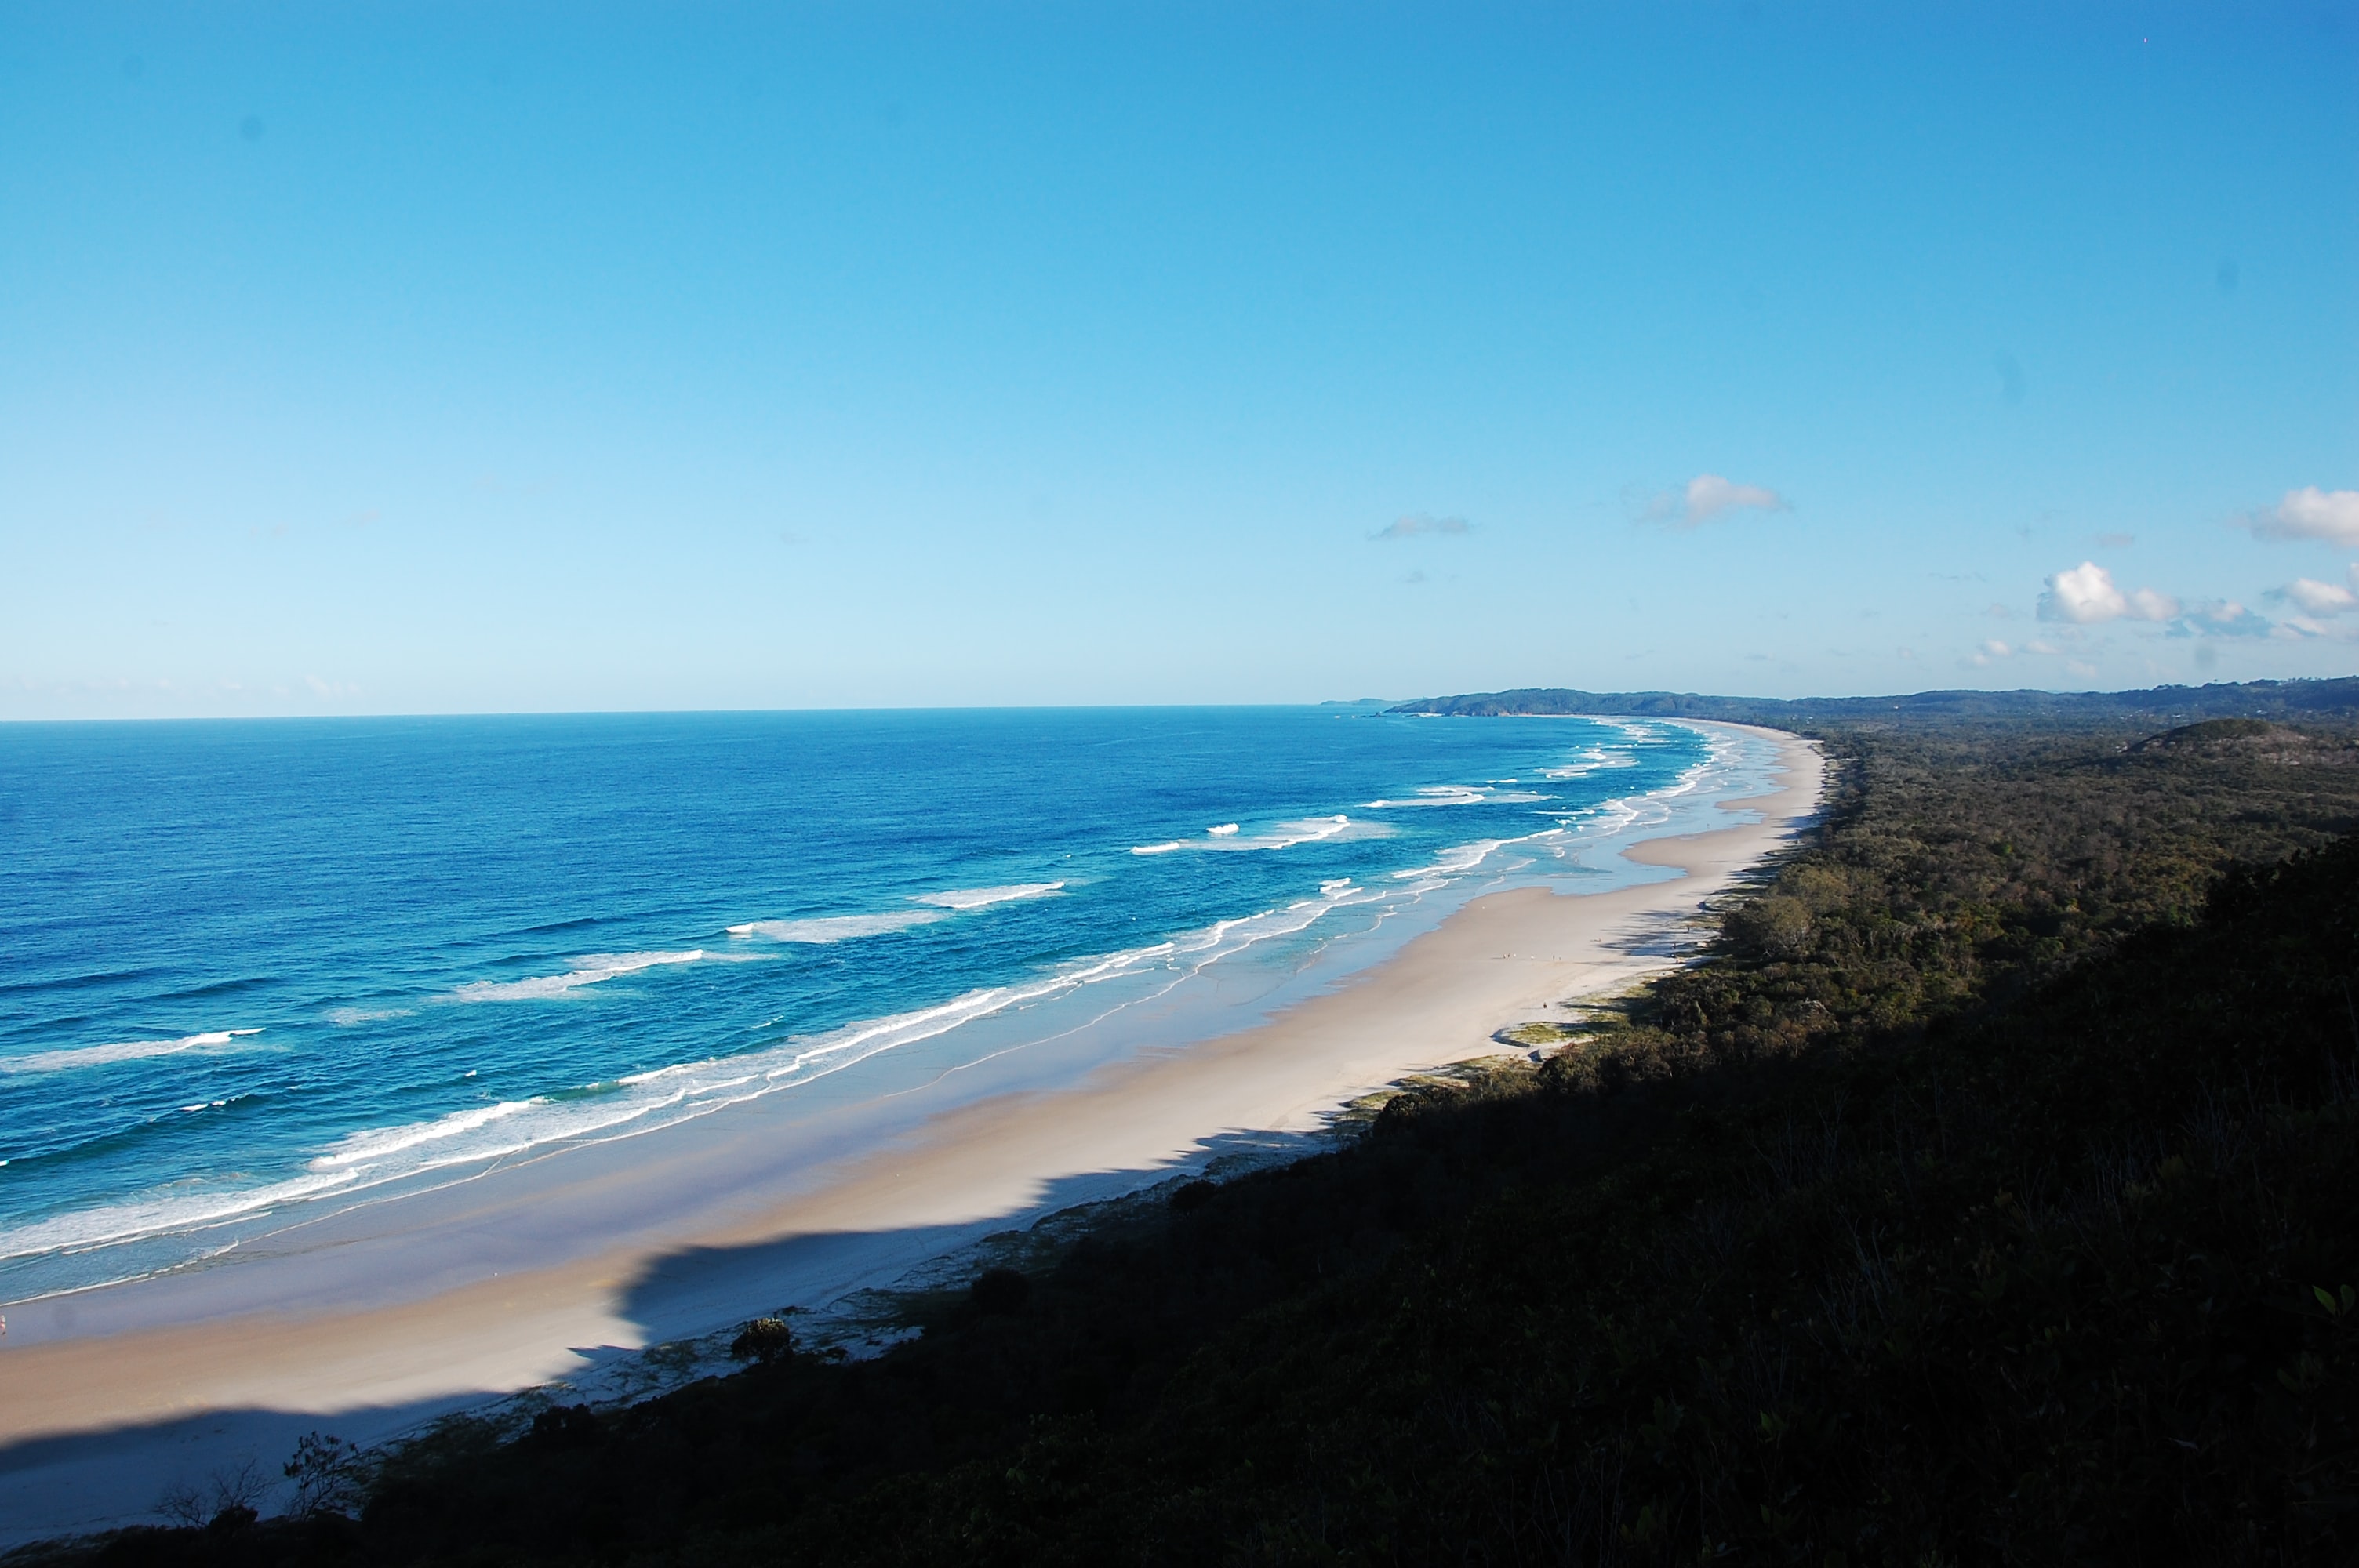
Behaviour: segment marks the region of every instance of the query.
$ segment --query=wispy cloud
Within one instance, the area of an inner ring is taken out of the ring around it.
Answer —
[[[2181,615],[2181,605],[2176,599],[2144,587],[2125,593],[2104,568],[2086,560],[2078,567],[2046,579],[2047,588],[2038,602],[2039,620],[2086,625],[2123,619],[2169,622]]]
[[[2351,570],[2352,586],[2348,587],[2301,578],[2270,593],[2271,598],[2290,601],[2307,615],[2321,618],[2332,618],[2359,609],[2359,564],[2354,564]]]
[[[2280,633],[2278,624],[2234,600],[2223,600],[2189,607],[2183,614],[2176,618],[2169,634],[2174,637],[2267,637]],[[2283,633],[2289,637],[2297,634],[2289,629]]]
[[[1473,526],[1465,518],[1452,515],[1438,517],[1426,514],[1405,514],[1369,536],[1374,541],[1388,541],[1430,535],[1462,535],[1471,532]]]
[[[1695,527],[1732,511],[1753,509],[1770,511],[1790,511],[1790,504],[1779,492],[1763,486],[1735,482],[1718,475],[1705,473],[1690,480],[1681,490],[1658,495],[1646,506],[1646,520],[1683,529]]]
[[[2359,491],[2346,490],[2330,492],[2312,486],[2288,492],[2275,507],[2251,514],[2243,521],[2258,537],[2274,540],[2320,539],[2343,546],[2359,547]]]
[[[2062,660],[2067,672],[2081,678],[2093,678],[2096,673],[2093,665],[2076,654],[2074,647],[2035,638],[2015,644],[2000,639],[1984,640],[1963,662],[1969,667],[1987,667],[2006,660],[2037,658]],[[2060,635],[2066,643],[2079,643],[2084,641],[2081,633],[2069,629]],[[2095,650],[2082,649],[2093,657]]]

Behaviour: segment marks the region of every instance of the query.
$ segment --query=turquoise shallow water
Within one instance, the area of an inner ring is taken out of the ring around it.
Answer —
[[[1440,720],[1285,708],[700,715],[6,726],[0,738],[0,1301],[136,1275],[201,1257],[293,1212],[383,1196],[568,1141],[642,1132],[756,1094],[854,1100],[1086,1027],[1110,1051],[1200,1030],[1370,954],[1475,892],[1516,879],[1626,880],[1604,846],[1635,827],[1695,811],[1762,764],[1744,742],[1670,724],[1560,719]]]

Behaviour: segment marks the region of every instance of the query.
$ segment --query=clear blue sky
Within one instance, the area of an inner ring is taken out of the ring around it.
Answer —
[[[1321,699],[1551,684],[1790,695],[2349,674],[2359,651],[2359,13],[2348,5],[38,5],[0,3],[0,717]]]

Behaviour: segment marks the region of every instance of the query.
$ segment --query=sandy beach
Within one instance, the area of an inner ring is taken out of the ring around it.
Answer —
[[[856,1112],[785,1135],[757,1099],[644,1137],[568,1150],[475,1181],[293,1227],[221,1267],[12,1306],[0,1366],[0,1543],[100,1527],[145,1513],[165,1487],[251,1457],[274,1477],[296,1434],[320,1426],[367,1442],[435,1413],[575,1372],[592,1356],[704,1333],[785,1303],[816,1305],[899,1278],[926,1259],[1059,1208],[1137,1188],[1201,1160],[1230,1133],[1312,1130],[1338,1105],[1415,1071],[1497,1052],[1495,1031],[1563,1013],[1561,1001],[1617,991],[1668,965],[1660,935],[1782,843],[1819,801],[1824,765],[1814,747],[1786,734],[1755,730],[1777,747],[1783,784],[1772,794],[1720,805],[1759,820],[1631,846],[1627,858],[1681,876],[1580,897],[1530,887],[1475,899],[1385,961],[1248,1029],[1140,1055],[1057,1090],[997,1096],[952,1107],[881,1141]]]

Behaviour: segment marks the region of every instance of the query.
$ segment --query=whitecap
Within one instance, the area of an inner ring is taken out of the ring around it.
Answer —
[[[1355,821],[1344,814],[1331,816],[1279,823],[1267,833],[1229,841],[1219,848],[1243,849],[1284,849],[1305,843],[1343,841],[1393,836],[1394,830],[1387,823]]]
[[[1625,752],[1613,752],[1598,746],[1591,746],[1579,752],[1574,761],[1561,765],[1540,770],[1543,776],[1552,780],[1570,780],[1583,777],[1599,771],[1627,768],[1638,765],[1638,760]]]
[[[547,1101],[544,1096],[529,1099],[473,1107],[428,1121],[354,1133],[341,1141],[327,1152],[311,1161],[308,1168],[316,1173],[329,1173],[381,1162],[386,1158],[439,1141],[445,1141],[513,1117]]]
[[[565,974],[506,981],[477,981],[460,986],[452,995],[458,1001],[472,1002],[541,1000],[563,995],[578,988],[597,984],[619,976],[655,967],[698,962],[705,957],[701,948],[679,952],[647,952],[587,956],[573,960],[578,967]]]
[[[1060,881],[1011,885],[965,890],[955,890],[912,896],[912,902],[962,912],[1004,903],[1036,899],[1054,895],[1065,887],[1065,882]]]
[[[949,910],[928,909],[869,914],[828,916],[749,922],[727,927],[730,936],[788,943],[828,945],[926,925],[951,917]]]
[[[350,1006],[332,1010],[327,1015],[330,1022],[340,1027],[348,1027],[414,1015],[415,1009],[403,1007],[379,1008],[374,1009]]]
[[[1151,855],[1180,851],[1233,852],[1282,849],[1307,843],[1391,837],[1395,831],[1389,824],[1356,820],[1343,815],[1275,823],[1268,830],[1247,835],[1239,833],[1234,824],[1207,831],[1218,836],[1203,839],[1171,841],[1131,849],[1134,855]]]
[[[1493,852],[1510,840],[1484,840],[1441,850],[1434,861],[1423,866],[1393,872],[1392,877],[1397,881],[1432,878],[1446,879],[1463,874],[1473,870]]]
[[[50,1051],[0,1060],[0,1074],[16,1075],[42,1074],[190,1054],[216,1054],[245,1049],[234,1042],[264,1032],[258,1028],[207,1032],[170,1040],[128,1042]]]
[[[1417,798],[1366,802],[1366,809],[1388,809],[1531,803],[1554,798],[1544,794],[1527,790],[1511,790],[1458,785],[1422,786],[1417,793]]]
[[[1233,822],[1206,827],[1207,834],[1213,837],[1223,837],[1233,836],[1238,833],[1240,829],[1238,824]]]
[[[1491,797],[1482,789],[1460,785],[1423,786],[1417,791],[1417,798],[1397,800],[1381,799],[1365,803],[1365,809],[1389,809],[1408,807],[1445,806],[1484,804]]]

